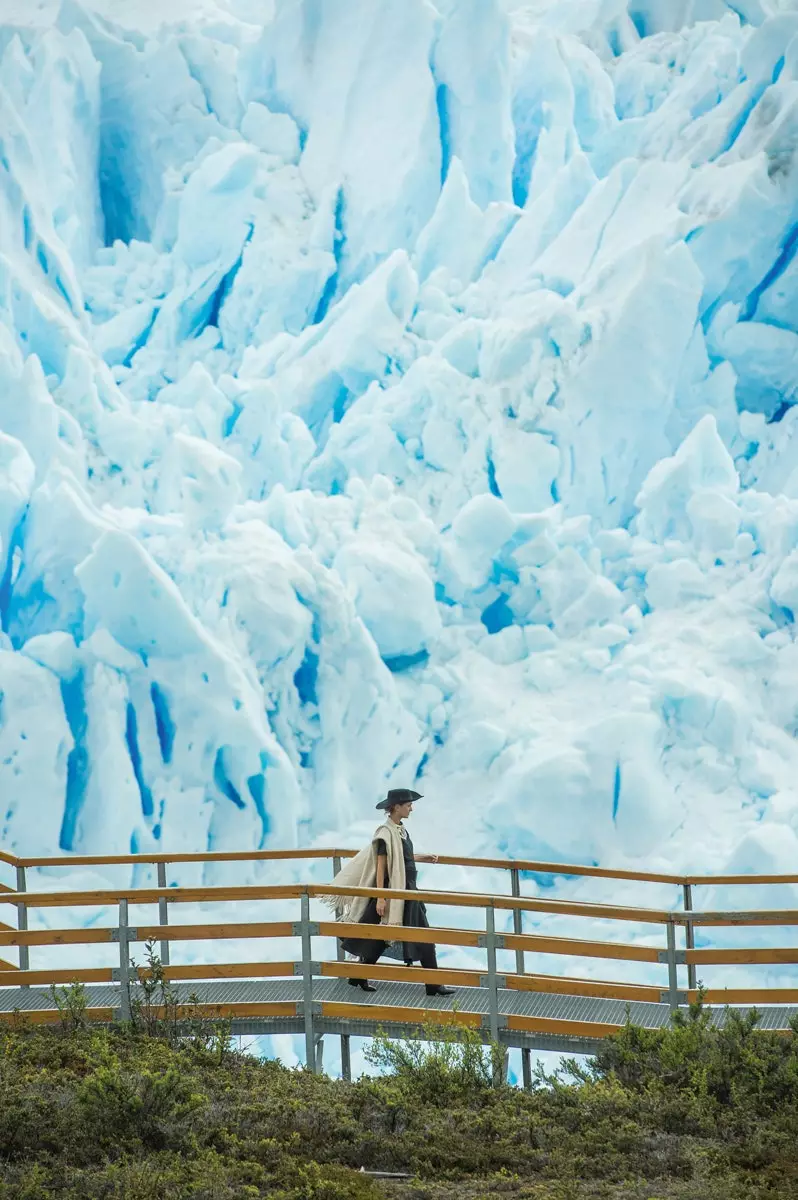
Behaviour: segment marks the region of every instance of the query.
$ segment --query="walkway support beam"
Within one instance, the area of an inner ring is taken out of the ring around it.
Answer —
[[[489,1009],[489,1026],[492,1048],[499,1046],[499,1004],[498,991],[495,916],[494,906],[490,905],[486,909],[486,932],[488,999]],[[501,1071],[497,1069],[497,1064],[494,1059],[494,1085],[498,1087],[501,1082]]]
[[[668,998],[669,1006],[672,1012],[678,1008],[678,980],[676,954],[676,933],[674,920],[669,920],[667,924],[667,955],[668,977]]]
[[[27,905],[21,901],[17,906],[17,924],[19,931],[24,932],[28,930],[28,920]],[[26,870],[25,866],[17,865],[16,870],[16,887],[18,894],[27,892],[26,883]],[[30,969],[30,954],[28,945],[19,945],[19,964],[20,970],[26,971]]]
[[[120,1004],[120,1016],[123,1021],[128,1022],[132,1020],[132,1010],[130,988],[130,931],[128,913],[128,899],[120,899],[119,904],[119,926],[118,930],[119,954]]]
[[[317,1073],[316,1047],[314,1034],[313,1005],[312,948],[310,921],[310,897],[306,891],[301,896],[301,935],[302,957],[303,1009],[306,1051],[306,1068],[313,1073]]]
[[[685,912],[691,912],[693,909],[692,896],[692,885],[686,882],[683,886],[683,899]],[[694,949],[694,931],[692,923],[688,921],[685,925],[685,941],[686,949],[690,950]],[[688,962],[687,968],[688,978],[688,987],[693,991],[696,987],[696,965]]]
[[[166,927],[169,923],[168,914],[168,901],[165,897],[161,897],[158,902],[159,914],[159,923],[162,927]],[[157,862],[157,879],[159,888],[167,888],[166,862]],[[163,966],[170,966],[170,946],[167,940],[160,941],[160,958]]]
[[[523,1085],[526,1090],[531,1090],[532,1086],[531,1051],[524,1047],[521,1051]],[[511,874],[511,892],[513,897],[521,898],[520,879],[520,870],[512,867]],[[513,924],[514,932],[519,935],[523,935],[523,909],[513,909]],[[525,975],[525,953],[523,949],[516,949],[516,974]]]
[[[351,1081],[351,1052],[350,1035],[343,1033],[340,1037],[341,1060],[342,1078],[346,1081]],[[334,877],[339,874],[342,864],[340,855],[333,855],[333,871]],[[336,949],[337,961],[345,961],[345,954],[340,943],[340,939],[336,939]]]

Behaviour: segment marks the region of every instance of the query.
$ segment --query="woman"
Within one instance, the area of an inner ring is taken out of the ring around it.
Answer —
[[[437,855],[414,855],[412,842],[402,822],[412,813],[414,800],[422,798],[420,794],[410,789],[393,789],[376,807],[388,814],[384,823],[376,830],[371,843],[344,867],[334,881],[340,886],[391,888],[398,890],[417,890],[416,862],[437,862]],[[339,920],[350,922],[429,928],[425,905],[418,900],[410,900],[337,896],[329,898]],[[437,969],[436,949],[433,943],[400,942],[396,948],[388,941],[349,937],[340,940],[344,950],[359,957],[362,963],[373,964],[384,952],[399,957],[409,966],[416,960],[426,969]],[[427,984],[426,995],[450,996],[454,991],[439,984]],[[349,979],[349,983],[367,992],[376,992],[375,986],[365,979]]]

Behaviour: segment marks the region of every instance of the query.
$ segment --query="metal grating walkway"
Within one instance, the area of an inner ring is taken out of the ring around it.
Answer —
[[[531,1049],[558,1049],[574,1053],[595,1051],[601,1032],[592,1037],[584,1025],[623,1025],[628,1015],[633,1024],[648,1028],[662,1028],[670,1022],[669,1005],[514,990],[499,989],[500,1039],[504,1044]],[[424,1013],[443,1010],[482,1015],[483,1037],[486,1031],[490,992],[487,988],[459,987],[452,997],[428,997],[421,984],[380,981],[375,993],[365,993],[339,978],[316,977],[313,981],[314,1025],[318,1032],[370,1036],[380,1027],[393,1034],[413,1032],[424,1019]],[[299,1032],[303,1029],[302,978],[211,981],[175,984],[181,1003],[186,1003],[192,995],[203,1005],[293,1004],[295,1012],[282,1015],[232,1014],[232,1026],[235,1033],[260,1034]],[[49,987],[0,988],[0,1013],[18,1013],[55,1012]],[[785,1031],[798,1012],[796,1006],[760,1007],[760,1029]],[[86,985],[87,1007],[120,1009],[120,987],[112,985]],[[564,1025],[562,1035],[553,1026],[542,1031],[508,1027],[507,1018],[541,1018],[554,1022],[579,1023],[582,1027],[577,1036]],[[721,1027],[725,1023],[725,1008],[710,1009],[713,1023]],[[327,1006],[346,1005],[359,1011],[343,1017]],[[385,1008],[403,1010],[400,1021],[392,1022]],[[407,1010],[418,1010],[418,1022],[407,1019]],[[745,1006],[730,1006],[742,1014],[750,1010]]]

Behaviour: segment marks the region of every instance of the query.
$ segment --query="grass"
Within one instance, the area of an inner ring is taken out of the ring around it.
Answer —
[[[540,1200],[794,1200],[798,1195],[798,1033],[781,1036],[758,1031],[755,1020],[730,1019],[723,1030],[714,1029],[700,1003],[667,1030],[646,1032],[627,1025],[585,1069],[572,1062],[553,1075],[538,1071],[533,1092],[490,1086],[496,1061],[469,1033],[452,1030],[444,1044],[377,1040],[370,1061],[382,1073],[348,1084],[234,1052],[224,1027],[158,1021],[156,1007],[136,1009],[136,1022],[125,1028],[87,1027],[75,992],[61,996],[62,1028],[6,1027],[0,1031],[0,1200],[255,1200]],[[375,1180],[359,1170],[410,1172],[410,1181]]]

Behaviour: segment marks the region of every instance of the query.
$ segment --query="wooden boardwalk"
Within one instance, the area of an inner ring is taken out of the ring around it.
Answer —
[[[798,876],[677,877],[507,860],[441,860],[459,865],[508,871],[511,894],[439,891],[401,892],[369,888],[357,894],[416,897],[441,908],[468,910],[482,918],[480,928],[394,929],[393,935],[481,952],[485,967],[429,971],[382,963],[371,967],[314,956],[318,941],[357,931],[359,936],[384,941],[384,926],[347,926],[311,917],[311,904],[321,896],[343,891],[333,883],[210,887],[168,887],[167,868],[177,862],[331,858],[336,871],[349,850],[142,857],[23,859],[0,853],[0,866],[15,872],[15,881],[0,886],[0,927],[0,1021],[57,1022],[60,1018],[51,989],[79,981],[85,986],[88,1018],[108,1022],[128,1020],[140,989],[141,969],[130,962],[138,943],[155,943],[166,975],[187,1010],[190,995],[197,999],[192,1011],[228,1020],[234,1034],[303,1033],[308,1066],[319,1070],[324,1036],[341,1037],[343,1072],[348,1075],[350,1037],[372,1037],[380,1029],[392,1035],[435,1037],[436,1031],[453,1023],[474,1029],[483,1040],[522,1049],[525,1083],[531,1080],[530,1053],[536,1049],[588,1054],[628,1021],[650,1029],[665,1027],[674,1011],[696,998],[696,968],[798,964],[798,948],[751,944],[746,948],[694,946],[694,930],[730,927],[798,926],[798,910],[694,911],[691,888],[706,883],[735,885],[796,883]],[[520,894],[525,872],[544,872],[678,885],[682,907],[672,910],[554,900]],[[148,862],[157,869],[157,886],[110,886],[91,891],[28,891],[27,872],[34,866],[138,866]],[[798,988],[709,988],[705,997],[715,1023],[724,1023],[727,1006],[744,1013],[757,1006],[761,1028],[786,1032],[798,1012]],[[662,982],[633,983],[531,973],[527,959],[538,954],[649,964]],[[606,941],[524,932],[524,915],[530,913],[544,929],[547,918],[562,917],[650,928],[647,939]],[[295,919],[252,922],[231,918],[231,904],[276,902],[293,910]],[[104,946],[108,966],[55,967],[54,947]],[[257,947],[251,962],[219,962],[215,952],[225,940]],[[181,905],[202,905],[220,918],[203,924],[179,924],[172,918]],[[171,963],[171,947],[188,941],[201,943],[209,962]],[[67,909],[72,923],[48,919],[48,927],[28,928],[32,911]],[[297,958],[271,958],[262,952],[275,938],[301,951]],[[428,997],[423,983],[440,982],[457,988],[453,997]],[[369,994],[346,983],[348,976],[373,979],[378,991]],[[89,923],[110,908],[119,915],[112,926]],[[143,908],[159,913],[155,925],[139,921]],[[515,971],[503,969],[512,955]],[[73,920],[82,909],[89,920]]]
[[[480,1031],[485,1041],[490,1039],[490,990],[485,987],[459,987],[453,997],[427,997],[420,983],[383,982],[372,995],[352,988],[342,979],[317,978],[313,980],[313,1025],[315,1037],[327,1034],[372,1037],[380,1028],[394,1035],[408,1035],[447,1018]],[[592,1053],[606,1034],[617,1031],[628,1018],[636,1025],[652,1029],[667,1026],[672,1013],[669,1004],[588,997],[558,993],[538,993],[498,989],[498,1040],[503,1046],[534,1050],[559,1050],[566,1053]],[[196,982],[190,990],[207,1014],[228,1017],[234,1034],[265,1035],[306,1031],[302,979]],[[37,1022],[58,1020],[49,987],[0,987],[0,1019],[15,1013]],[[86,985],[87,1004],[97,1020],[114,1021],[122,1015],[121,985]],[[798,1006],[773,1006],[761,1009],[761,1029],[786,1031],[798,1013]],[[726,1008],[712,1009],[714,1023],[724,1024]],[[184,986],[179,996],[187,1002],[189,989]],[[747,1012],[750,1006],[732,1006],[737,1012]]]

